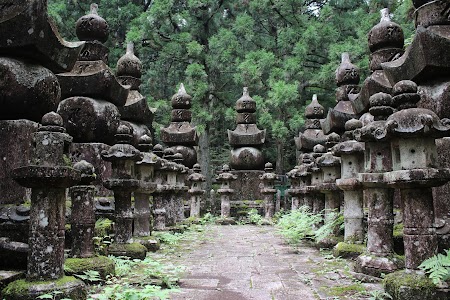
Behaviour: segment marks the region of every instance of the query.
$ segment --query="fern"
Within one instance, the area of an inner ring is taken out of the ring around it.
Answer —
[[[314,235],[314,238],[316,242],[323,240],[328,237],[333,235],[338,227],[341,231],[343,229],[344,223],[344,218],[342,214],[337,212],[331,212],[329,216],[326,219],[324,225],[317,229],[317,230]]]
[[[322,216],[314,214],[310,212],[308,207],[303,206],[298,209],[292,211],[287,214],[283,215],[279,220],[277,224],[278,231],[287,239],[289,243],[294,244],[298,244],[301,240],[313,238],[315,234],[314,230],[314,226],[318,224],[322,221]]]
[[[446,255],[438,254],[422,262],[419,266],[419,268],[427,273],[434,284],[439,285],[443,284],[441,283],[450,279],[450,250],[445,250]]]

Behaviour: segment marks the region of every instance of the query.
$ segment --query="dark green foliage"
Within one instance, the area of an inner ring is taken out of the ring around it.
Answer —
[[[144,65],[142,92],[147,98],[151,106],[158,108],[154,123],[158,142],[159,127],[169,124],[170,104],[168,100],[181,82],[185,82],[188,92],[194,97],[193,120],[201,134],[199,152],[204,172],[214,170],[228,161],[228,145],[226,129],[234,129],[234,103],[241,96],[242,86],[248,86],[258,105],[258,125],[268,130],[267,143],[264,152],[267,160],[275,162],[277,172],[282,173],[295,165],[295,149],[293,138],[303,127],[304,108],[314,93],[318,94],[320,102],[327,107],[334,106],[334,72],[339,63],[341,52],[350,52],[353,62],[361,68],[361,79],[368,75],[368,56],[367,33],[379,20],[379,9],[388,6],[394,14],[394,20],[404,28],[406,37],[410,39],[414,28],[411,16],[412,0],[363,1],[359,0],[308,1],[302,0],[227,0],[183,1],[169,0],[149,1],[109,0],[99,2],[99,14],[108,21],[111,31],[107,45],[111,50],[110,65],[114,68],[118,58],[124,53],[124,41],[129,40],[135,41],[138,54]],[[79,0],[49,0],[50,15],[54,18],[64,37],[70,40],[75,39],[74,26],[76,19],[86,13],[90,2]]]

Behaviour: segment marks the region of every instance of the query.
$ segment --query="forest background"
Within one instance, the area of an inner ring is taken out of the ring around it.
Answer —
[[[229,147],[226,130],[235,128],[235,101],[241,97],[243,86],[249,87],[251,96],[257,101],[257,124],[260,129],[267,129],[267,139],[263,150],[266,160],[275,163],[277,174],[283,174],[297,163],[294,138],[304,127],[304,109],[314,94],[318,94],[319,102],[327,108],[335,106],[335,71],[339,64],[341,52],[349,52],[353,63],[360,68],[362,80],[369,75],[369,52],[367,40],[368,31],[380,21],[379,10],[386,7],[390,9],[394,21],[401,25],[404,31],[407,45],[412,39],[414,33],[412,0],[167,0],[97,0],[99,15],[106,19],[110,28],[110,36],[106,45],[110,48],[109,65],[115,70],[117,60],[125,53],[126,43],[131,40],[135,43],[136,55],[142,60],[144,73],[141,93],[147,97],[149,105],[157,109],[154,120],[155,143],[159,142],[159,128],[170,123],[170,100],[180,83],[184,83],[188,92],[193,98],[193,121],[200,135],[199,156],[204,174],[210,175],[229,160]],[[75,23],[78,18],[88,13],[91,2],[86,0],[48,0],[49,13],[56,23],[62,36],[69,41],[76,41]]]

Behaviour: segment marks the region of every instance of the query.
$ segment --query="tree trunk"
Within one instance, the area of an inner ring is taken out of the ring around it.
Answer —
[[[205,127],[205,131],[199,136],[198,157],[198,162],[201,166],[202,173],[206,178],[205,188],[206,192],[206,199],[209,199],[210,195],[209,195],[212,185],[212,181],[210,161],[210,126],[208,122]]]
[[[277,154],[276,165],[276,173],[279,174],[284,174],[284,144],[282,140],[278,139],[276,141]]]

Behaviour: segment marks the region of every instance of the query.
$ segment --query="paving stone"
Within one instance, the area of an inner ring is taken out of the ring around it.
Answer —
[[[175,260],[187,268],[185,274],[180,283],[180,292],[172,294],[170,299],[179,300],[271,300],[285,300],[342,299],[368,299],[368,296],[344,296],[335,298],[328,294],[331,287],[336,286],[350,285],[356,283],[349,277],[345,277],[343,272],[336,271],[326,265],[330,261],[321,256],[319,251],[307,244],[301,245],[296,249],[284,243],[281,237],[277,235],[274,227],[260,227],[247,225],[231,226],[218,226],[209,226],[204,232],[208,237],[205,243],[188,251],[182,251],[181,256]],[[365,284],[366,290],[374,290],[381,289],[380,284]],[[342,267],[348,265],[348,261],[342,261]]]

